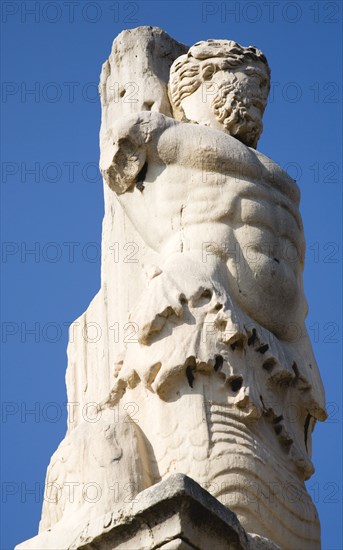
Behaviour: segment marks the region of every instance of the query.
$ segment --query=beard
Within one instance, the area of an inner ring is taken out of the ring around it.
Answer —
[[[253,104],[253,100],[248,98],[242,97],[244,93],[240,93],[239,82],[234,75],[230,81],[227,80],[218,85],[217,92],[212,102],[212,109],[217,119],[224,127],[228,133],[246,145],[250,147],[256,148],[258,141],[263,129],[261,117],[252,117],[249,111]]]

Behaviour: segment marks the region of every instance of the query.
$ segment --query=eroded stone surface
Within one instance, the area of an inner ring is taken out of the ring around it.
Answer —
[[[237,516],[191,479],[181,474],[175,474],[156,484],[137,495],[134,502],[125,505],[120,513],[110,513],[88,521],[74,539],[69,532],[69,543],[62,547],[71,550],[151,550],[159,548],[169,550],[184,549],[207,550],[211,548],[215,550],[280,550],[277,546],[257,535],[248,535],[239,523]],[[56,526],[50,531],[50,538],[43,534],[32,540],[30,548],[52,548],[50,540],[56,539]]]
[[[256,150],[269,90],[270,69],[261,51],[225,40],[202,41],[189,49],[156,28],[142,27],[121,33],[114,42],[110,58],[103,66],[100,82],[102,111],[100,167],[104,178],[105,216],[103,225],[102,288],[72,331],[67,375],[68,401],[79,404],[69,415],[68,434],[52,458],[47,474],[47,487],[59,487],[55,498],[45,499],[40,528],[43,548],[66,547],[83,525],[107,514],[118,514],[138,493],[178,472],[191,477],[237,515],[246,532],[256,534],[243,544],[267,547],[266,539],[284,549],[313,550],[321,545],[317,512],[303,482],[312,475],[311,436],[315,422],[326,418],[324,391],[305,325],[307,309],[302,280],[305,246],[297,185],[275,162]],[[96,423],[81,411],[91,403],[98,404]],[[100,497],[90,502],[84,487],[100,489]],[[79,492],[72,502],[65,490],[73,483]],[[93,326],[101,338],[86,338]],[[19,548],[33,548],[28,541]]]

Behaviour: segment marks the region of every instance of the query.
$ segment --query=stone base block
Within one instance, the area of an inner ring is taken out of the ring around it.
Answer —
[[[182,474],[175,474],[138,494],[135,500],[118,514],[110,513],[88,523],[73,542],[62,548],[68,550],[224,550],[276,550],[280,548],[261,536],[249,534],[245,531],[234,513],[224,506],[192,479]],[[45,547],[38,544],[42,533],[30,541],[28,546],[25,542],[17,548],[34,548],[31,544],[35,541],[37,550]],[[61,547],[56,546],[56,550],[62,550]],[[53,537],[53,528],[50,533]]]

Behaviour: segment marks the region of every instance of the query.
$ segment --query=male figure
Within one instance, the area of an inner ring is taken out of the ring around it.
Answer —
[[[105,179],[143,240],[159,255],[159,263],[151,272],[150,282],[130,319],[138,325],[139,346],[128,345],[109,404],[115,403],[125,390],[133,389],[126,398],[139,402],[143,432],[152,446],[157,473],[162,477],[173,471],[181,471],[202,483],[212,483],[221,488],[213,493],[235,511],[247,530],[262,534],[281,544],[287,539],[291,547],[316,548],[318,542],[319,528],[315,509],[303,483],[314,472],[310,457],[310,438],[315,419],[325,419],[324,394],[304,323],[307,308],[302,282],[305,243],[299,211],[299,190],[295,183],[277,164],[255,150],[262,128],[262,117],[268,96],[270,72],[264,56],[255,47],[244,48],[231,41],[218,40],[198,43],[173,63],[170,75],[169,94],[176,120],[155,112],[144,111],[116,122],[113,138],[103,150],[100,164]],[[266,497],[269,482],[280,488],[291,486],[295,488],[291,508],[284,494]],[[198,420],[204,407],[209,409],[205,424]],[[256,486],[248,500],[241,488]],[[203,337],[210,320],[216,329]],[[173,420],[173,438],[165,436]],[[189,450],[184,455],[176,437]],[[174,406],[183,411],[165,415]],[[297,411],[296,419],[289,414],[293,406]],[[294,342],[294,326],[301,336]],[[157,435],[153,423],[156,418],[159,426]],[[292,524],[293,532],[284,525]]]
[[[152,291],[146,305],[132,318],[140,325],[140,337],[142,341],[161,326],[160,318],[156,324],[156,317],[168,307],[177,315],[183,315],[179,299],[170,296],[169,303],[163,300],[167,286],[176,286],[188,300],[201,288],[201,281],[187,289],[187,281],[179,266],[196,262],[201,272],[207,263],[207,280],[215,280],[214,271],[221,269],[226,291],[243,311],[280,338],[287,340],[294,336],[290,330],[291,323],[303,324],[307,306],[303,293],[301,276],[304,256],[304,243],[301,220],[298,209],[299,191],[293,180],[268,158],[254,151],[262,129],[262,117],[268,96],[270,71],[263,54],[255,48],[244,48],[231,41],[218,40],[198,43],[174,62],[171,70],[170,93],[175,115],[182,123],[155,112],[142,112],[126,120],[118,121],[114,142],[103,152],[100,164],[106,181],[116,193],[127,214],[146,242],[162,256],[161,274],[151,282]],[[174,280],[169,285],[168,277]],[[156,304],[159,295],[161,302]]]

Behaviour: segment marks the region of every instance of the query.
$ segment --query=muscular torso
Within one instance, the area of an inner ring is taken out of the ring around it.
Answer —
[[[301,278],[304,250],[304,243],[301,221],[297,206],[298,191],[293,181],[271,160],[250,149],[224,133],[204,127],[172,121],[165,129],[161,124],[151,130],[145,149],[147,170],[141,191],[134,185],[126,192],[119,195],[119,199],[129,217],[147,244],[166,258],[173,253],[199,250],[198,260],[204,263],[211,253],[227,263],[230,292],[249,315],[260,316],[259,322],[277,334],[281,334],[285,323],[302,322],[306,311],[306,303],[303,295]]]

